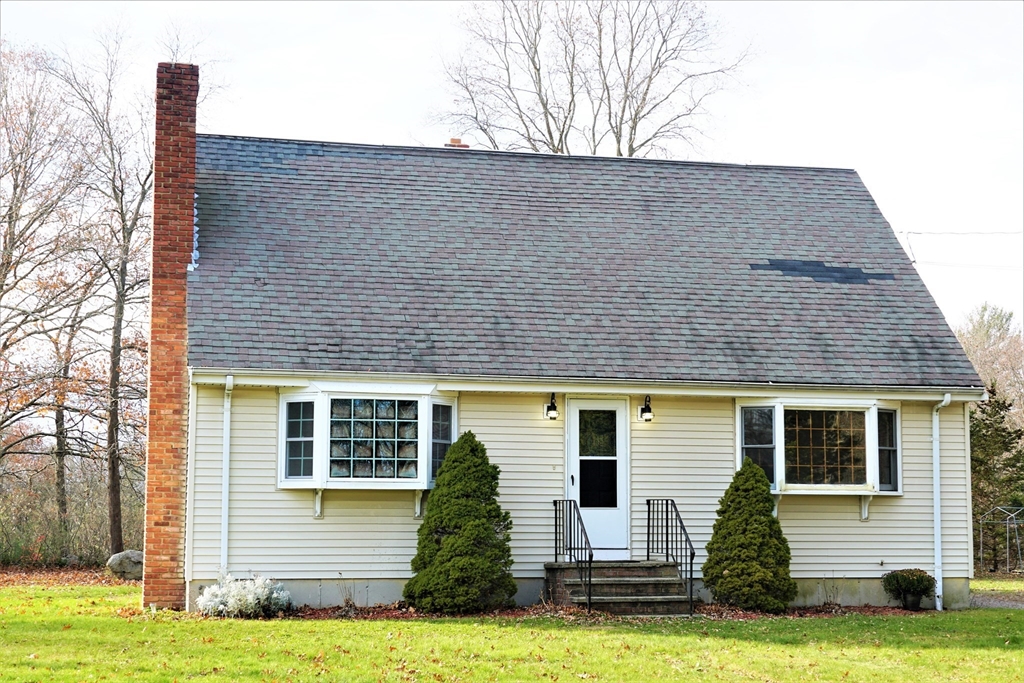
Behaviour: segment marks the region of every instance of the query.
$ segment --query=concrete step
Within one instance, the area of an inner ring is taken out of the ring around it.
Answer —
[[[678,577],[678,571],[674,563],[659,561],[594,561],[592,567],[592,577],[597,578],[636,577]],[[558,563],[545,563],[545,569],[551,572],[563,572],[576,569],[576,563],[558,562]]]
[[[593,596],[591,602],[591,608],[613,614],[626,615],[688,615],[690,611],[690,602],[685,596],[665,595],[655,596]],[[573,595],[570,602],[577,606],[586,606],[587,601],[585,596]]]
[[[644,577],[610,577],[594,578],[591,583],[593,596],[652,596],[663,595],[686,596],[686,584],[676,576],[665,577],[661,576]],[[563,580],[565,585],[573,594],[582,594],[584,589],[584,582],[577,578],[567,579]]]

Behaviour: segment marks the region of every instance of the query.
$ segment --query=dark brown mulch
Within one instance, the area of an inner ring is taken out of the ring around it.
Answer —
[[[141,581],[125,581],[117,578],[111,574],[104,568],[69,568],[65,567],[49,568],[33,568],[2,566],[0,570],[0,587],[37,585],[48,586],[77,585],[141,585]]]
[[[697,613],[706,618],[713,620],[734,620],[741,621],[768,618],[818,618],[841,617],[850,615],[879,616],[910,616],[922,613],[906,610],[898,607],[880,606],[848,606],[830,605],[790,608],[785,613],[777,615],[768,614],[715,604],[697,606]]]
[[[713,604],[696,606],[695,616],[711,620],[743,621],[770,618],[816,618],[841,617],[856,614],[868,616],[909,616],[921,613],[894,607],[864,606],[860,607],[823,606],[792,608],[779,616]],[[597,611],[589,612],[577,607],[541,604],[527,607],[499,610],[481,615],[468,615],[464,618],[478,618],[482,616],[518,620],[529,618],[548,617],[560,619],[569,623],[592,625],[606,623],[648,621],[659,617],[642,617],[613,615]],[[423,613],[408,607],[402,601],[393,604],[360,607],[351,603],[341,606],[323,608],[301,607],[292,616],[297,618],[317,620],[328,619],[347,619],[364,620],[433,618],[437,616]]]
[[[293,614],[296,618],[317,620],[326,619],[354,619],[361,620],[434,618],[438,616],[418,611],[414,608],[408,607],[403,601],[385,605],[381,604],[368,607],[360,607],[349,601],[345,605],[322,608],[315,608],[307,606],[298,608]],[[558,616],[562,617],[579,613],[585,615],[586,611],[571,607],[560,608],[549,605],[534,605],[527,607],[519,607],[492,611],[484,614],[458,615],[444,615],[456,618],[478,618],[482,616],[511,619],[545,616]]]

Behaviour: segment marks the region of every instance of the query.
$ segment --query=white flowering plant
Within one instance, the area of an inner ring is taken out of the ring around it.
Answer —
[[[269,578],[258,576],[252,579],[235,580],[230,574],[221,573],[216,584],[205,587],[201,592],[196,602],[196,609],[203,615],[239,618],[251,618],[272,617],[291,608],[290,594],[281,583],[275,583]]]

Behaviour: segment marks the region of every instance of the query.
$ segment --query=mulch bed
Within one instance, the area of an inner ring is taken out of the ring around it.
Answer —
[[[53,568],[37,567],[16,567],[0,566],[0,587],[37,585],[48,586],[79,585],[141,585],[141,581],[126,581],[116,578],[104,568],[79,568],[57,567]]]
[[[792,608],[783,614],[773,615],[756,612],[752,612],[716,604],[698,606],[696,612],[707,619],[714,620],[736,620],[740,621],[769,618],[819,618],[842,617],[851,615],[876,616],[911,616],[923,613],[906,610],[898,607],[882,606],[850,606],[828,605]]]
[[[782,615],[772,615],[713,604],[696,606],[695,615],[710,620],[746,621],[759,619],[798,618],[818,618],[841,617],[856,614],[868,616],[910,616],[921,613],[894,607],[882,607],[870,606],[858,607],[824,606],[792,608]],[[596,611],[588,613],[584,608],[542,604],[525,607],[494,611],[481,615],[469,615],[461,618],[478,618],[482,616],[516,620],[543,617],[556,618],[570,623],[589,624],[618,623],[648,621],[660,617],[642,617],[613,615]],[[361,607],[351,603],[341,606],[322,608],[302,607],[292,614],[293,618],[314,620],[335,619],[373,620],[386,619],[392,620],[428,618],[433,617],[399,603]]]

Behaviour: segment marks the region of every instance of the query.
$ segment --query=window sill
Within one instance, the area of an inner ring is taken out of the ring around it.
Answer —
[[[772,495],[822,495],[883,496],[899,496],[903,495],[901,491],[878,491],[872,485],[850,486],[820,485],[784,486],[780,489],[772,489]]]
[[[419,479],[380,481],[369,480],[339,481],[330,480],[323,482],[312,479],[285,479],[278,482],[277,488],[284,490],[309,490],[313,489],[334,490],[370,490],[393,491],[423,490],[429,486]]]

